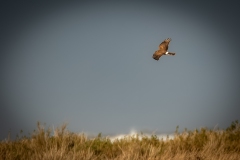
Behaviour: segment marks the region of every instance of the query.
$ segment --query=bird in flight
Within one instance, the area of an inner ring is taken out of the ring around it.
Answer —
[[[168,46],[171,40],[171,38],[168,38],[164,40],[159,46],[159,50],[155,51],[155,52],[152,57],[154,59],[158,61],[161,56],[164,55],[170,55],[174,56],[176,54],[172,52],[168,52]]]

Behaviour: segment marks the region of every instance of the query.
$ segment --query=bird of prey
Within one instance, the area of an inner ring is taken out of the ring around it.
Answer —
[[[152,57],[154,59],[158,61],[161,56],[164,55],[172,55],[172,56],[176,54],[172,52],[168,52],[168,46],[171,40],[171,38],[168,38],[164,40],[159,46],[159,50],[155,51],[155,52]]]

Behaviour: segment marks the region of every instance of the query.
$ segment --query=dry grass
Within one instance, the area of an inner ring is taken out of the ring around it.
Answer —
[[[148,137],[143,135],[131,136],[127,136],[122,139],[117,139],[112,142],[109,138],[100,136],[101,134],[94,138],[89,138],[83,134],[79,135],[66,130],[66,125],[53,131],[46,129],[39,123],[37,130],[33,133],[31,137],[21,137],[13,141],[7,140],[0,142],[0,159],[3,160],[29,160],[39,160],[37,159],[46,160],[52,159],[57,160],[70,159],[85,160],[92,159],[96,160],[100,159],[109,160],[107,159],[122,160],[153,160],[157,159],[162,160],[217,160],[236,160],[240,159],[240,124],[235,120],[226,130],[212,130],[205,128],[199,130],[189,131],[185,130],[183,133],[178,133],[178,127],[175,133],[175,138],[164,140],[160,139],[155,135]]]

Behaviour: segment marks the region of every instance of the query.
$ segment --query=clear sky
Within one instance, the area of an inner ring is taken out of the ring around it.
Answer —
[[[153,1],[89,1],[48,3],[49,1],[19,2],[1,4],[0,53],[0,99],[0,139],[6,138],[10,129],[13,139],[21,129],[26,134],[31,133],[36,127],[37,120],[49,126],[59,126],[65,122],[68,122],[68,129],[73,132],[84,132],[95,134],[102,132],[104,134],[118,134],[127,133],[133,130],[166,133],[172,133],[178,124],[181,130],[185,128],[192,129],[203,127],[213,128],[217,126],[223,128],[229,126],[231,122],[240,118],[240,68],[239,38],[240,34],[239,9],[236,4],[225,1],[205,2]],[[166,38],[173,38],[169,46],[169,51],[176,52],[176,56],[162,56],[159,61],[152,60],[152,54],[158,49],[158,45]]]

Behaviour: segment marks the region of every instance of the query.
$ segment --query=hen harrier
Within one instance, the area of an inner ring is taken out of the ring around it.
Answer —
[[[172,52],[168,52],[168,46],[171,40],[171,38],[168,38],[164,40],[159,46],[159,50],[155,51],[155,52],[152,57],[153,59],[158,60],[159,60],[159,58],[163,55],[174,55],[176,54]]]

